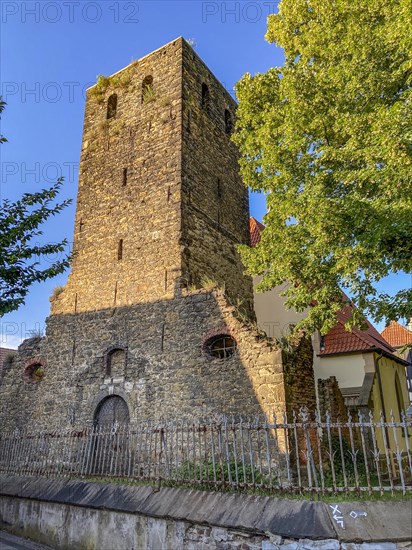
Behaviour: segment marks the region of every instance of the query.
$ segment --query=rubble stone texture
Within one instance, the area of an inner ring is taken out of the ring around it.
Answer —
[[[253,292],[251,279],[245,275],[236,246],[248,243],[248,193],[239,176],[238,153],[229,136],[228,121],[234,121],[236,103],[183,38],[176,40],[121,70],[102,84],[87,91],[74,237],[74,259],[67,286],[54,294],[45,337],[24,341],[0,387],[0,418],[2,427],[57,428],[82,427],[93,422],[100,402],[109,396],[118,394],[126,401],[132,421],[164,417],[203,416],[219,413],[264,414],[282,416],[286,409],[284,362],[280,350],[258,334],[253,325]],[[237,340],[237,352],[227,360],[209,357],[205,345],[210,335],[229,334]],[[35,360],[40,362],[45,373],[41,381],[29,383],[23,379],[24,368]],[[153,83],[148,90],[141,87],[151,75]],[[293,400],[303,406],[306,399]],[[307,400],[314,404],[314,392]]]
[[[342,422],[347,421],[348,415],[344,399],[339,387],[336,377],[332,376],[325,380],[319,379],[318,382],[319,405],[321,417],[325,417],[326,413],[329,412],[331,416],[332,420],[340,419]]]

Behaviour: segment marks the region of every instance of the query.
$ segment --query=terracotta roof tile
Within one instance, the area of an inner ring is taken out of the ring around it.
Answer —
[[[389,325],[381,332],[381,336],[393,347],[400,347],[412,343],[412,332],[402,325],[395,321],[391,321]]]
[[[344,324],[349,320],[353,309],[353,306],[346,304],[337,314],[337,323],[333,329],[324,337],[324,345],[319,354],[320,356],[354,352],[369,351],[379,350],[399,360],[395,353],[394,348],[384,339],[370,322],[365,318],[365,322],[367,326],[364,331],[355,327],[351,332],[346,331]],[[345,295],[342,296],[347,299]]]
[[[250,217],[249,221],[250,243],[251,247],[255,247],[259,242],[261,237],[261,233],[265,227],[263,224],[258,221],[253,217]]]

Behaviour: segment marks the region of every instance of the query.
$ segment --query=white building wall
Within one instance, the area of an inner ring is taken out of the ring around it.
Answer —
[[[274,288],[266,292],[254,292],[254,303],[257,320],[259,326],[269,337],[278,339],[287,335],[290,331],[290,324],[296,325],[298,322],[306,317],[306,312],[299,313],[291,309],[286,309],[285,304],[285,298],[279,294],[286,289],[288,285],[286,284]],[[263,277],[255,277],[253,282],[255,289]]]

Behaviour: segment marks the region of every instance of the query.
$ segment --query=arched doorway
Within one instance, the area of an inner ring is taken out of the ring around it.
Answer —
[[[130,419],[129,410],[126,401],[121,397],[117,395],[112,395],[104,398],[97,406],[94,416],[94,426],[89,447],[91,456],[90,467],[89,473],[95,475],[101,475],[122,476],[126,475],[129,470],[131,462],[131,457],[130,434],[128,428]]]
[[[96,409],[94,420],[94,425],[99,428],[110,428],[114,426],[121,426],[123,427],[128,426],[130,419],[129,412],[127,404],[123,398],[117,395],[113,395],[107,397],[100,402]]]

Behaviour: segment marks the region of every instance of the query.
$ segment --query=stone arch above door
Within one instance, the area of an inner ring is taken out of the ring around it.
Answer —
[[[95,410],[93,423],[95,427],[104,428],[109,428],[115,425],[126,426],[130,424],[130,417],[129,408],[126,401],[120,396],[115,394],[104,397],[98,404]]]

